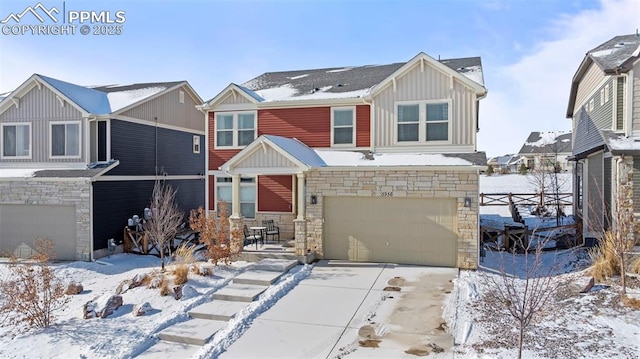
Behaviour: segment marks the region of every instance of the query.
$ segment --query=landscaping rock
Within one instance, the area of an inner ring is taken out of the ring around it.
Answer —
[[[142,316],[149,312],[153,309],[149,303],[148,302],[144,302],[144,303],[134,305],[132,310],[132,314],[137,317]]]
[[[130,288],[133,281],[129,279],[128,279],[126,280],[125,280],[120,283],[119,284],[116,289],[116,294],[122,294],[126,292]]]
[[[594,279],[592,276],[585,285],[584,281],[582,286],[582,291],[581,289],[580,293],[586,293],[590,291],[593,287],[595,283]]]
[[[138,274],[132,279],[124,280],[117,286],[116,290],[116,294],[122,294],[126,292],[127,290],[135,288],[140,286],[146,280],[147,276],[146,274]]]
[[[97,317],[101,318],[105,318],[112,314],[116,310],[123,304],[123,298],[119,295],[114,295],[106,294],[102,296],[92,300],[86,303],[83,307],[83,318],[86,319]]]
[[[75,295],[79,294],[83,291],[83,287],[82,284],[75,282],[71,282],[67,287],[65,294],[70,295]]]

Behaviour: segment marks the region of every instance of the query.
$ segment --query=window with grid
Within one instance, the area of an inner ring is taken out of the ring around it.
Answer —
[[[419,108],[419,104],[412,104],[408,105],[397,105],[397,132],[398,130],[397,138],[398,142],[415,142],[419,141],[419,133],[420,122],[419,115],[420,113]]]
[[[256,182],[255,178],[241,178],[240,189],[240,212],[243,217],[248,218],[255,218],[256,206]],[[223,201],[227,203],[228,216],[233,213],[232,202],[232,177],[216,177],[216,207],[218,206],[217,201]]]
[[[448,123],[449,119],[448,114],[448,103],[435,103],[431,104],[429,102],[426,106],[426,141],[448,141]]]
[[[217,147],[242,147],[247,145],[253,141],[256,137],[256,113],[254,112],[245,113],[220,113],[216,115],[216,138],[215,142]]]
[[[355,145],[355,114],[354,108],[332,108],[332,127],[333,145]]]

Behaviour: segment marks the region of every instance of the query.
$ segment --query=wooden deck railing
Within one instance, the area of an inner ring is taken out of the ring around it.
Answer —
[[[486,206],[509,205],[512,203],[516,205],[538,205],[540,206],[555,205],[556,198],[560,202],[559,204],[563,206],[568,205],[572,205],[572,200],[573,198],[572,193],[557,193],[559,194],[539,192],[541,193],[480,193],[480,206]]]

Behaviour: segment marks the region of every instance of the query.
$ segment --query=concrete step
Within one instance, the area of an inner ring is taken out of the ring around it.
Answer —
[[[228,321],[231,318],[239,311],[248,306],[247,302],[230,301],[222,300],[215,300],[208,302],[194,308],[188,312],[189,316],[193,318],[212,320]]]
[[[216,291],[212,296],[214,300],[236,301],[243,302],[251,302],[255,300],[258,296],[268,288],[268,286],[247,284],[242,284],[232,283]]]
[[[163,341],[162,340],[157,343],[135,358],[150,359],[184,358],[189,358],[194,356],[201,348],[201,346]]]
[[[278,280],[283,274],[282,272],[261,270],[249,270],[233,278],[233,283],[242,284],[246,284],[263,285],[268,286],[272,284]]]
[[[202,346],[219,330],[223,328],[227,325],[226,321],[209,320],[197,318],[173,325],[159,333],[160,339],[171,342],[185,344],[198,345]]]
[[[292,268],[299,264],[299,260],[285,259],[279,259],[268,258],[258,261],[260,262],[255,263],[253,268],[254,270],[269,271],[274,271],[284,273],[288,271]]]

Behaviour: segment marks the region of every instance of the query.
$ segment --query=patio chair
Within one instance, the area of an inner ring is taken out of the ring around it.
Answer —
[[[265,234],[266,239],[268,239],[270,235],[273,238],[277,238],[278,243],[280,240],[279,226],[275,225],[274,220],[263,220],[262,223],[263,226],[266,227]]]
[[[244,243],[243,245],[245,246],[249,244],[255,243],[257,247],[258,240],[259,241],[263,241],[262,236],[257,234],[252,234],[249,230],[247,226],[248,225],[244,225]]]

